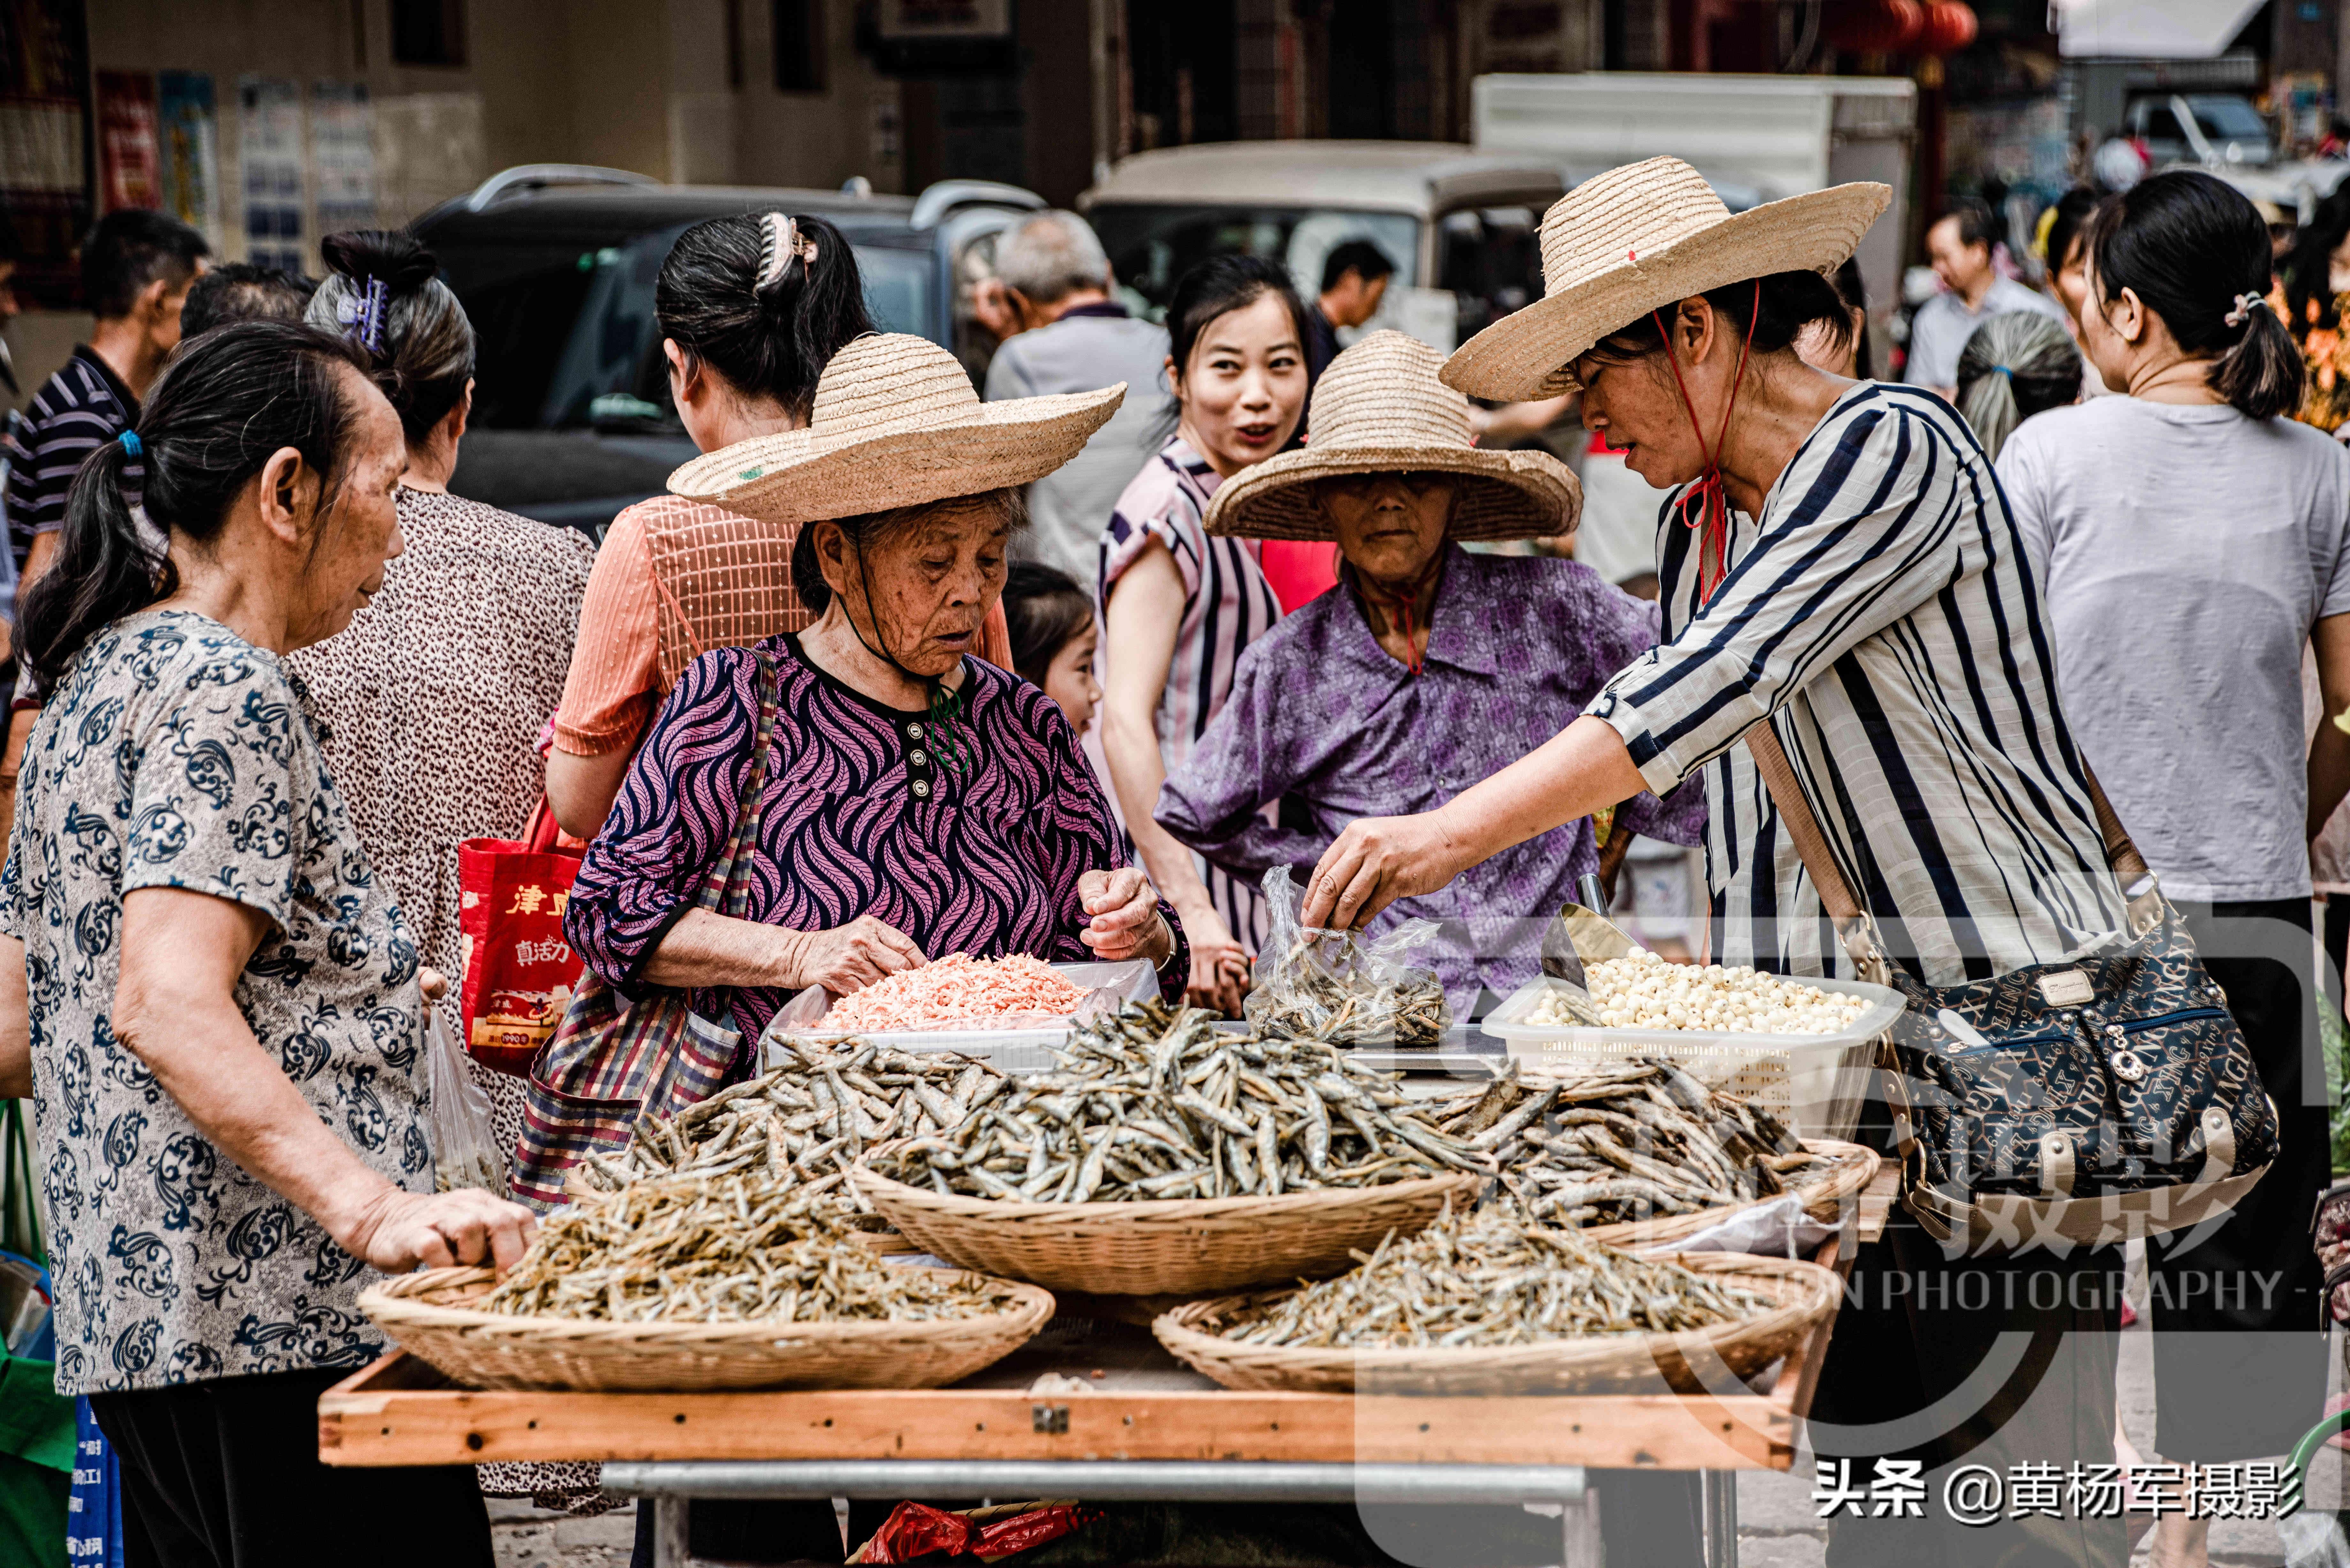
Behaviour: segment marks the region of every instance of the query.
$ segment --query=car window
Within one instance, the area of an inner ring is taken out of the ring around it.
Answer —
[[[2154,106],[2146,112],[2142,133],[2147,140],[2167,141],[2184,141],[2185,134],[2173,110],[2166,106]]]
[[[1359,238],[1376,244],[1396,265],[1395,284],[1416,285],[1419,220],[1408,214],[1320,208],[1117,204],[1098,204],[1087,213],[1108,254],[1117,278],[1134,297],[1128,302],[1155,320],[1161,318],[1176,281],[1194,264],[1214,254],[1238,254],[1268,257],[1287,265],[1305,298],[1318,295],[1323,261],[1338,244]]]
[[[2268,133],[2266,123],[2251,106],[2240,99],[2219,97],[2189,99],[2189,108],[2199,126],[2207,137],[2218,140],[2264,140]]]
[[[484,429],[553,429],[599,426],[678,432],[654,304],[654,288],[660,265],[684,224],[639,236],[624,245],[586,251],[530,268],[502,267],[495,281],[469,287],[463,267],[451,267],[452,280],[476,331],[479,346],[473,423]],[[929,251],[852,243],[874,321],[881,330],[931,335],[934,285]]]
[[[1437,286],[1456,296],[1458,317],[1456,342],[1463,342],[1492,322],[1518,309],[1542,293],[1542,275],[1538,234],[1539,216],[1530,206],[1460,210],[1440,219]]]

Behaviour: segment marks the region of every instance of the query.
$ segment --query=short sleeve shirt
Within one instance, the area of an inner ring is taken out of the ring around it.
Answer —
[[[308,1217],[213,1145],[111,1029],[125,893],[143,888],[184,888],[258,909],[272,924],[234,989],[253,1033],[318,1116],[375,1171],[411,1191],[432,1189],[413,938],[388,887],[376,877],[323,759],[303,690],[274,656],[198,614],[154,609],[126,618],[99,633],[58,685],[28,741],[0,899],[0,927],[26,944],[40,1187],[56,1292],[57,1388],[66,1394],[133,1390],[212,1378],[359,1364],[381,1352],[382,1339],[355,1303],[373,1276]]]

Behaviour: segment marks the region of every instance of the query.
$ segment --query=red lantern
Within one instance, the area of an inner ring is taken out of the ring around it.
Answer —
[[[1927,7],[1918,0],[1832,0],[1824,17],[1823,36],[1827,43],[1839,49],[1856,53],[1901,54],[1915,51],[1927,33]]]
[[[1960,0],[1931,0],[1924,17],[1923,36],[1918,46],[1918,52],[1934,56],[1949,55],[1962,49],[1973,42],[1979,32],[1978,19],[1971,6]]]

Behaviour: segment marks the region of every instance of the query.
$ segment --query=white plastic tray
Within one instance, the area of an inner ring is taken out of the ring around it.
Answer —
[[[1523,1023],[1546,991],[1566,987],[1548,976],[1538,976],[1508,997],[1480,1026],[1530,1069],[1561,1075],[1603,1068],[1642,1055],[1666,1059],[1711,1086],[1760,1105],[1791,1123],[1800,1137],[1849,1139],[1856,1126],[1875,1058],[1875,1042],[1889,1030],[1907,1006],[1903,994],[1890,988],[1853,981],[1804,977],[1804,983],[1866,999],[1872,1005],[1851,1024],[1838,1033],[1816,1035],[1537,1025]]]
[[[988,1030],[948,1029],[923,1031],[844,1031],[826,1028],[824,1019],[832,1002],[819,987],[803,991],[778,1011],[761,1038],[763,1065],[774,1065],[779,1054],[773,1043],[785,1037],[832,1042],[853,1037],[880,1043],[910,1053],[957,1053],[983,1061],[1004,1072],[1045,1072],[1058,1064],[1050,1049],[1064,1043],[1076,1020],[1159,995],[1156,969],[1145,960],[1111,962],[1054,964],[1053,971],[1069,982],[1094,993],[1079,1014],[1070,1020],[1041,1027]]]

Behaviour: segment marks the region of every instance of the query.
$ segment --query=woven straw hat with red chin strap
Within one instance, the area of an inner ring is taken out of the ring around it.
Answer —
[[[670,490],[743,515],[781,523],[798,523],[876,513],[1029,483],[1066,463],[1123,402],[1125,382],[1094,391],[983,402],[956,357],[923,337],[875,333],[857,339],[837,351],[819,378],[808,427],[750,439],[703,455],[671,473]]]
[[[1555,396],[1578,388],[1568,366],[1600,340],[1665,306],[1728,285],[1791,270],[1829,271],[1846,259],[1891,200],[1891,189],[1881,182],[1855,182],[1797,195],[1732,214],[1696,170],[1676,158],[1659,157],[1607,171],[1578,185],[1551,207],[1540,228],[1546,296],[1479,332],[1443,365],[1442,380],[1470,395],[1503,400]]]
[[[1437,379],[1442,360],[1435,349],[1398,331],[1373,332],[1336,357],[1315,387],[1308,444],[1250,467],[1218,486],[1205,519],[1209,534],[1292,540],[1329,540],[1334,533],[1312,482],[1350,475],[1406,472],[1440,472],[1453,478],[1457,490],[1449,537],[1458,540],[1495,540],[1558,535],[1575,527],[1583,501],[1578,483],[1567,466],[1545,451],[1482,451],[1472,446],[1468,400]]]

